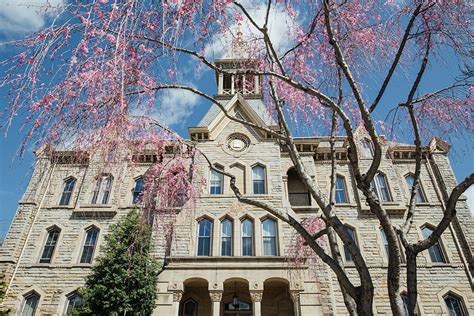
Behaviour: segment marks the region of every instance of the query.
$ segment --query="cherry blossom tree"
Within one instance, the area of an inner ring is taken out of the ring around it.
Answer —
[[[377,0],[359,1],[332,0],[310,1],[271,1],[254,3],[250,1],[130,0],[67,1],[56,7],[48,4],[43,8],[53,17],[48,27],[21,40],[9,43],[19,47],[22,51],[1,65],[9,68],[0,84],[10,89],[11,103],[7,119],[10,124],[19,113],[27,113],[24,128],[28,130],[23,147],[29,142],[45,143],[58,146],[67,140],[79,150],[101,149],[105,154],[117,148],[135,152],[151,148],[159,155],[171,149],[174,159],[155,162],[148,172],[143,207],[165,217],[167,205],[179,203],[178,198],[194,199],[199,192],[194,185],[197,175],[193,167],[196,157],[203,156],[192,142],[184,139],[163,123],[150,115],[157,109],[166,111],[167,104],[158,97],[166,91],[177,89],[185,90],[219,107],[229,119],[256,128],[274,137],[289,154],[300,178],[321,210],[321,218],[302,222],[285,209],[244,195],[239,190],[234,176],[215,168],[209,163],[210,168],[230,178],[231,188],[240,202],[265,210],[295,228],[303,247],[319,257],[337,276],[347,309],[351,315],[373,315],[374,284],[367,263],[358,246],[344,228],[335,203],[336,162],[335,141],[340,135],[346,138],[348,159],[356,184],[387,236],[389,256],[387,286],[393,315],[403,315],[400,287],[401,263],[399,237],[407,257],[409,314],[414,315],[417,297],[416,260],[419,253],[435,244],[456,214],[456,201],[474,181],[473,173],[448,194],[443,218],[427,239],[412,243],[407,237],[416,211],[416,197],[425,144],[429,138],[438,132],[455,137],[472,130],[471,72],[468,63],[471,36],[468,1]],[[246,44],[245,52],[252,62],[243,64],[237,74],[260,76],[265,103],[280,125],[277,131],[233,116],[211,95],[189,83],[184,73],[190,63],[202,71],[210,70],[223,74],[227,72],[215,64],[213,56],[226,48],[238,33],[244,33]],[[382,157],[381,131],[391,130],[394,136],[403,133],[416,147],[414,182],[403,226],[393,225],[389,214],[370,186],[379,168]],[[330,135],[332,171],[330,192],[326,195],[322,193],[304,165],[294,141],[295,128],[301,125],[316,126]],[[447,53],[453,56],[462,73],[448,85],[435,91],[421,90],[428,66],[440,62]],[[374,153],[369,169],[361,167],[355,133],[358,126],[364,129],[373,145]],[[337,239],[341,240],[352,257],[358,277],[357,286],[347,274],[337,246]],[[384,98],[396,76],[407,75],[398,104],[387,104]],[[284,39],[275,37],[274,27],[282,28]],[[172,177],[171,185],[163,185],[160,179]],[[388,113],[389,119],[382,122],[378,117]]]

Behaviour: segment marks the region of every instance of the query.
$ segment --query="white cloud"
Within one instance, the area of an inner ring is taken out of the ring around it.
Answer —
[[[44,26],[48,17],[52,16],[57,9],[63,5],[64,0],[2,0],[0,3],[0,33],[11,36],[17,34],[22,34],[39,30]]]
[[[157,99],[155,102],[155,108],[150,109],[145,106],[138,105],[131,110],[131,115],[141,116],[139,115],[150,116],[157,120],[162,124],[166,126],[170,126],[184,123],[193,113],[193,109],[198,103],[200,97],[190,91],[178,89],[171,90],[164,90],[157,95]]]
[[[467,203],[470,210],[472,216],[473,215],[474,217],[474,185],[471,185],[465,192],[464,194],[467,198]]]
[[[282,53],[290,48],[294,42],[295,36],[294,29],[297,25],[295,18],[290,16],[287,11],[280,5],[274,5],[270,12],[268,26],[270,38],[278,53]],[[234,6],[238,13],[243,16],[243,20],[241,26],[236,23],[230,26],[225,34],[215,34],[210,42],[206,47],[206,58],[221,58],[230,50],[232,41],[235,36],[238,29],[242,31],[245,39],[254,38],[263,38],[262,34],[249,22],[248,18],[244,16],[240,9]],[[240,2],[259,26],[263,26],[265,19],[266,9],[266,3],[262,2],[246,1],[240,1]]]

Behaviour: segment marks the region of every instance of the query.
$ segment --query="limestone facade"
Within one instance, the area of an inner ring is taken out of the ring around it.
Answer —
[[[199,174],[207,180],[193,208],[177,212],[172,242],[168,250],[161,236],[159,226],[155,231],[154,255],[163,260],[166,256],[166,267],[159,280],[157,305],[154,315],[265,315],[311,316],[320,315],[345,315],[346,311],[335,275],[321,262],[290,266],[287,257],[287,248],[295,241],[295,232],[286,224],[262,210],[239,203],[231,192],[228,180],[223,180],[219,194],[211,194],[212,181],[209,165],[203,160],[198,162]],[[64,315],[76,290],[83,285],[110,225],[116,222],[132,208],[134,183],[152,164],[146,161],[132,166],[123,161],[116,161],[104,167],[93,157],[76,160],[67,159],[68,152],[55,153],[60,159],[44,155],[39,156],[31,179],[0,251],[0,265],[8,286],[8,294],[3,303],[4,308],[9,308],[12,315],[21,315],[29,296],[37,295],[36,315]],[[275,140],[262,132],[230,120],[213,107],[198,126],[190,129],[191,137],[213,164],[237,175],[239,188],[244,194],[287,209],[298,218],[319,216],[320,211],[293,174],[291,160]],[[457,217],[443,235],[439,246],[444,262],[434,262],[427,250],[418,258],[419,295],[419,315],[448,315],[447,296],[457,298],[466,316],[474,310],[473,280],[472,276],[474,240],[473,220],[463,197],[458,203]],[[342,137],[337,143],[337,172],[345,184],[343,201],[337,205],[339,216],[353,231],[371,272],[376,289],[374,309],[378,315],[391,315],[386,285],[387,258],[378,220],[371,214],[353,179],[351,169],[347,161],[345,141]],[[445,194],[457,184],[447,155],[448,149],[445,143],[435,138],[423,161],[421,179],[424,200],[418,204],[410,238],[415,241],[423,237],[423,228],[438,223],[442,216]],[[402,223],[409,195],[405,176],[414,171],[413,147],[384,141],[384,158],[379,169],[385,178],[389,201],[382,202],[396,225]],[[330,168],[328,138],[296,138],[305,163],[322,192],[328,192]],[[256,93],[245,97],[238,93],[221,99],[229,114],[276,129],[276,124],[264,111],[258,93],[258,79]],[[112,175],[108,201],[102,204],[103,193],[92,203],[98,175]],[[90,227],[99,231],[90,263],[81,263]],[[51,228],[59,232],[49,263],[41,262]],[[59,205],[68,179],[76,180],[67,205]],[[210,223],[210,231],[200,235],[200,224],[204,219]],[[346,268],[351,277],[356,277],[353,265],[347,259]],[[222,229],[224,219],[231,222],[230,234]],[[361,157],[362,167],[369,167],[370,155]],[[358,131],[359,141],[363,147],[364,133]],[[250,232],[241,224],[246,220],[250,221]],[[274,235],[268,227],[267,223],[275,223]],[[230,248],[225,248],[224,240],[230,243]]]

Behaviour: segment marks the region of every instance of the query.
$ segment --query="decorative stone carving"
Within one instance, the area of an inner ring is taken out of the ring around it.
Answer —
[[[182,298],[183,294],[183,291],[181,291],[177,290],[179,291],[174,291],[173,294],[173,302],[180,302]]]
[[[241,152],[247,149],[250,143],[250,141],[248,137],[247,136],[240,133],[234,133],[228,137],[226,145],[228,149],[234,152]]]
[[[210,297],[212,302],[219,302],[221,301],[223,292],[222,291],[210,290],[209,293]]]
[[[299,304],[300,298],[300,291],[296,290],[290,290],[290,295],[292,300],[295,304]]]
[[[250,294],[252,302],[261,302],[262,300],[263,295],[263,291],[250,291]]]

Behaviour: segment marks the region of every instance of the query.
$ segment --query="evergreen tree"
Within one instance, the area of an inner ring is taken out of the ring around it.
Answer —
[[[102,254],[92,269],[92,274],[87,278],[86,286],[81,292],[85,304],[74,314],[87,315],[151,315],[155,305],[157,279],[160,269],[155,259],[150,257],[151,239],[151,227],[143,220],[138,211],[134,210],[128,213],[126,217],[116,224],[111,226],[111,233],[105,237],[106,241]]]

